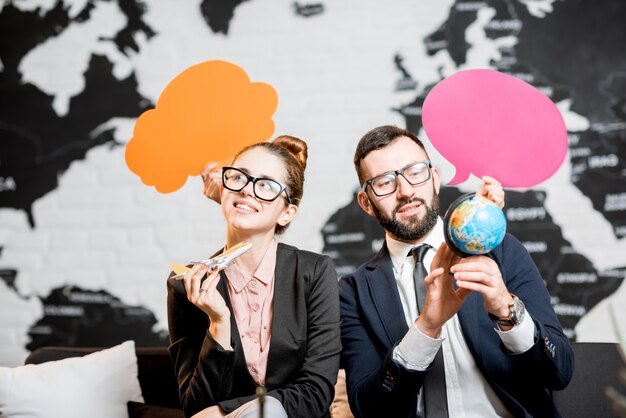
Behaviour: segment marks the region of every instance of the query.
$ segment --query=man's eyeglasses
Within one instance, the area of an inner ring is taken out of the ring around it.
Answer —
[[[283,191],[284,191],[287,198],[287,202],[291,204],[291,200],[284,185],[274,180],[267,178],[261,178],[253,177],[242,171],[233,167],[223,167],[222,174],[222,183],[225,188],[231,191],[238,192],[242,190],[248,183],[252,182],[254,195],[261,200],[270,202],[276,200]]]
[[[379,197],[388,195],[396,191],[398,182],[398,175],[400,175],[410,184],[414,186],[421,184],[427,181],[431,178],[431,164],[429,160],[425,160],[417,163],[413,163],[398,170],[390,171],[374,177],[368,180],[363,184],[362,189],[364,192],[370,186],[375,195]]]

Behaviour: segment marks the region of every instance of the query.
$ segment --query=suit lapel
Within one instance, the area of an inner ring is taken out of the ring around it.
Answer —
[[[268,357],[268,365],[266,373],[266,384],[268,385],[272,382],[274,377],[279,378],[282,374],[282,366],[285,362],[281,355],[284,351],[284,345],[293,344],[298,334],[298,329],[299,325],[296,317],[294,304],[298,299],[296,292],[298,284],[293,282],[297,280],[296,273],[297,260],[295,255],[287,250],[283,245],[279,243],[276,257],[274,292],[271,336]]]
[[[220,279],[216,287],[218,291],[222,296],[230,312],[233,313],[230,318],[231,326],[231,347],[242,347],[238,328],[228,289],[227,281],[227,277],[224,271],[220,271]]]
[[[479,315],[486,315],[483,308],[483,300],[479,293],[473,292],[468,295],[458,314],[458,316],[462,332],[466,343],[479,369],[484,372],[484,367],[480,353],[484,351],[481,348],[481,333],[486,331],[480,327]]]
[[[390,347],[405,335],[408,330],[393,270],[392,264],[387,247],[385,243],[375,258],[366,267],[366,279],[372,301],[380,321],[385,336]]]

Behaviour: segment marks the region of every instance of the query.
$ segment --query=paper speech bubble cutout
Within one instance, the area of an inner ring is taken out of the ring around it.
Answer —
[[[428,94],[423,104],[422,115],[423,126],[434,147],[457,168],[455,175],[449,184],[458,184],[466,181],[471,173],[479,177],[487,175],[497,178],[505,187],[531,187],[551,177],[562,164],[567,152],[567,131],[562,116],[553,102],[538,90],[520,79],[493,70],[478,69],[461,71],[439,82]]]
[[[182,187],[189,176],[198,176],[207,162],[230,159],[242,148],[247,145],[268,140],[274,131],[273,115],[276,110],[278,99],[275,90],[268,84],[251,81],[243,69],[227,61],[213,60],[194,65],[176,76],[166,87],[159,98],[155,108],[144,112],[138,119],[135,125],[132,139],[127,143],[125,157],[126,163],[130,170],[139,176],[144,184],[155,187],[160,193],[170,193]]]

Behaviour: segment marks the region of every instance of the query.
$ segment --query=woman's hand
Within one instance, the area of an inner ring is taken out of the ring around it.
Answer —
[[[218,268],[214,266],[210,268],[206,265],[202,264],[197,264],[184,275],[183,279],[188,300],[208,315],[210,320],[209,330],[214,339],[225,349],[230,349],[231,330],[230,323],[230,311],[227,306],[224,299],[216,287],[220,280],[220,276]],[[206,273],[207,278],[202,281]]]
[[[500,182],[494,178],[489,176],[482,176],[483,184],[480,190],[476,194],[475,196],[484,197],[490,200],[501,208],[505,207],[504,206],[504,201],[505,193]]]
[[[214,405],[203,410],[192,416],[192,418],[221,418],[226,416],[226,413],[225,413],[221,410],[219,406],[215,405]]]
[[[218,163],[212,162],[214,163],[208,163],[202,171],[201,174],[203,182],[203,191],[204,195],[215,202],[220,203],[221,199],[220,197],[221,179],[221,167],[218,167]]]
[[[216,266],[209,269],[209,266],[202,264],[197,264],[192,269],[187,272],[183,278],[188,300],[202,310],[208,315],[212,322],[222,322],[230,319],[230,312],[223,298],[216,288],[220,278],[219,272]],[[201,281],[205,274],[207,275],[206,279]]]

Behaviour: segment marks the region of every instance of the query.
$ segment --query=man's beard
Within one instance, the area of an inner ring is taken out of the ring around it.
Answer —
[[[393,211],[391,218],[385,216],[376,205],[372,202],[372,207],[376,218],[382,227],[394,238],[401,241],[416,241],[426,236],[432,230],[436,223],[439,215],[439,197],[433,187],[433,198],[430,207],[422,198],[415,198],[401,202],[396,207]],[[412,202],[420,202],[426,209],[426,214],[421,218],[417,215],[411,216],[405,224],[396,218],[396,214],[401,207]]]

